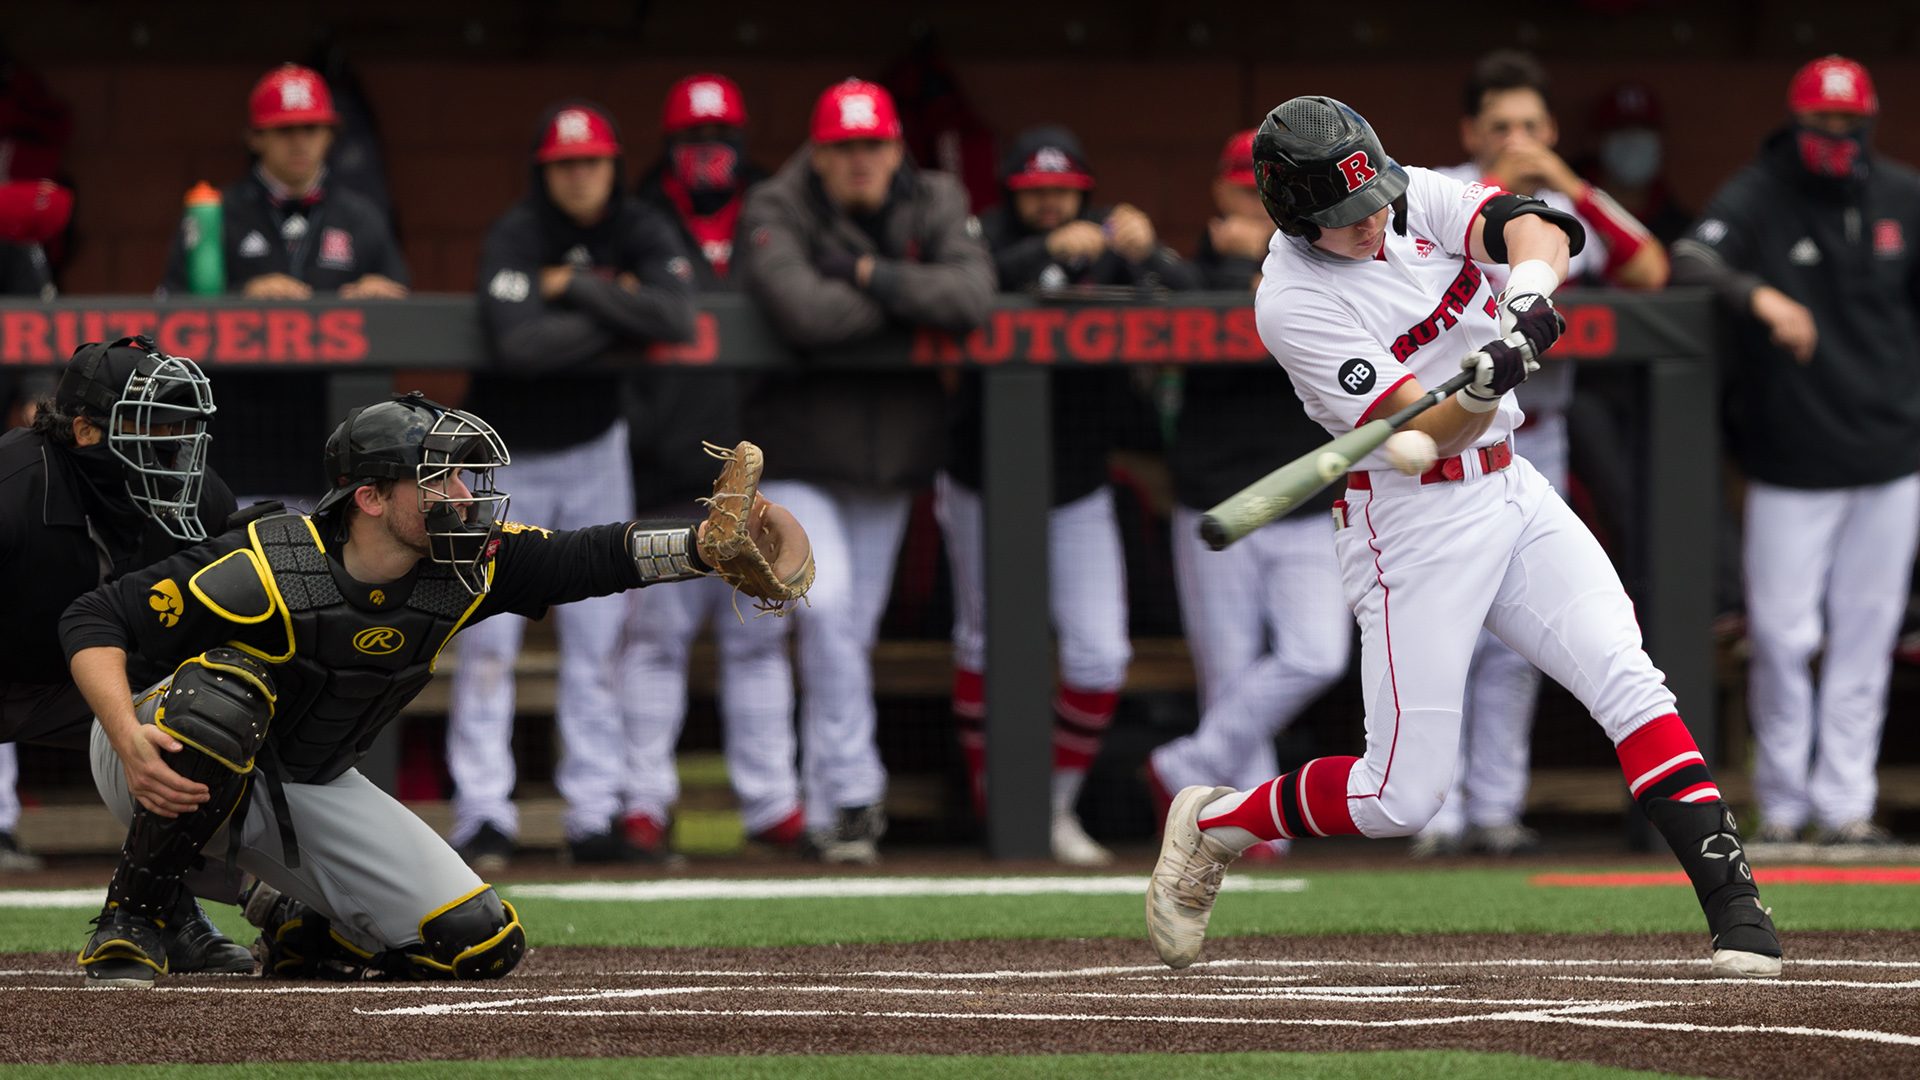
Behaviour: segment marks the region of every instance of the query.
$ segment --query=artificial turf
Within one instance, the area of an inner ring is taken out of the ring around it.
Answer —
[[[1070,895],[750,900],[596,901],[517,897],[506,887],[534,946],[762,946],[1010,938],[1144,937],[1142,898],[1137,895]],[[1309,887],[1299,892],[1229,892],[1222,894],[1210,928],[1211,935],[1374,933],[1629,933],[1705,930],[1693,891],[1684,885],[1629,888],[1548,888],[1527,883],[1542,867],[1464,868],[1276,874],[1306,879]],[[1920,929],[1920,885],[1775,884],[1763,887],[1763,897],[1781,930]],[[0,907],[0,953],[77,949],[88,930],[86,910]],[[207,905],[216,923],[242,942],[253,936],[234,908]]]
[[[568,1078],[620,1077],[644,1080],[920,1080],[1164,1080],[1168,1077],[1279,1080],[1375,1080],[1380,1077],[1431,1078],[1435,1080],[1624,1080],[1657,1077],[1674,1080],[1672,1075],[1498,1054],[1457,1051],[1394,1052],[1080,1055],[1016,1056],[803,1056],[636,1059],[567,1059],[563,1071]],[[54,1066],[11,1066],[8,1075],[23,1080],[63,1080],[102,1075],[118,1080],[434,1080],[552,1080],[556,1062],[539,1059],[382,1064],[293,1063],[228,1065]]]

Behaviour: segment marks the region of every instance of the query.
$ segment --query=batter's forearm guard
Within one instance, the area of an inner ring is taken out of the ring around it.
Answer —
[[[693,579],[704,575],[694,556],[696,540],[694,528],[684,524],[657,526],[647,523],[636,523],[629,528],[627,540],[629,553],[633,558],[643,585]]]

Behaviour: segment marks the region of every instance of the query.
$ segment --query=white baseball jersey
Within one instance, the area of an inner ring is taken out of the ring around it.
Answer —
[[[1580,254],[1570,256],[1567,280],[1576,283],[1586,277],[1599,278],[1605,270],[1608,258],[1608,251],[1605,244],[1588,219],[1577,210],[1572,199],[1555,189],[1544,189],[1529,196],[1571,216],[1580,223],[1588,239]],[[1454,166],[1433,170],[1440,175],[1469,184],[1481,182],[1483,172],[1473,161]],[[1498,289],[1504,289],[1509,267],[1501,265],[1484,267]]]
[[[1308,415],[1335,436],[1348,433],[1364,419],[1380,419],[1376,406],[1410,378],[1431,389],[1458,373],[1462,356],[1499,336],[1495,296],[1484,269],[1467,255],[1471,225],[1484,203],[1501,189],[1458,181],[1414,166],[1408,169],[1406,235],[1389,224],[1381,252],[1374,259],[1356,260],[1325,253],[1301,239],[1274,233],[1255,302],[1257,326],[1264,344],[1287,371]],[[1489,427],[1474,445],[1489,446],[1507,437],[1523,422],[1523,414],[1510,393],[1502,400]],[[1355,464],[1355,469],[1388,469],[1384,451],[1377,451]]]

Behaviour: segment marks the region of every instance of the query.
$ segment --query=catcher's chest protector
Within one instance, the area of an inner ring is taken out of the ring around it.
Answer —
[[[442,564],[423,562],[403,602],[390,602],[380,611],[361,610],[343,596],[328,567],[324,548],[305,516],[286,515],[255,522],[250,528],[255,551],[268,569],[291,633],[291,656],[271,656],[281,688],[279,712],[267,738],[290,781],[322,784],[344,773],[369,749],[375,736],[429,681],[438,652],[481,603]],[[387,588],[409,589],[405,580]]]

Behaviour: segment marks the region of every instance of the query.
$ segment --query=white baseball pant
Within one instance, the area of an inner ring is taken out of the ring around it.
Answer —
[[[793,675],[785,635],[749,632],[756,613],[751,602],[718,577],[629,592],[619,699],[624,712],[626,744],[625,814],[643,814],[662,824],[681,793],[674,754],[687,711],[688,660],[691,646],[703,626],[711,625],[718,652],[718,694],[729,780],[740,803],[743,826],[750,835],[769,829],[787,819],[799,806],[800,785],[796,764]]]
[[[1371,837],[1411,835],[1427,823],[1447,798],[1459,749],[1466,675],[1482,625],[1579,698],[1616,745],[1646,722],[1675,711],[1675,699],[1645,653],[1632,606],[1611,564],[1586,527],[1523,457],[1502,471],[1483,476],[1477,454],[1468,453],[1466,480],[1426,485],[1388,470],[1370,472],[1371,491],[1348,490],[1348,527],[1335,533],[1345,595],[1362,633],[1362,691],[1367,713],[1367,749],[1347,776],[1347,806],[1357,830]]]
[[[1524,810],[1530,779],[1531,734],[1539,693],[1541,672],[1491,632],[1483,629],[1476,645],[1465,694],[1460,759],[1447,801],[1421,833],[1457,836],[1469,826],[1489,827],[1518,823]],[[1514,446],[1562,498],[1566,497],[1568,445],[1565,413],[1557,411],[1528,412],[1529,421],[1513,438]]]
[[[568,838],[577,840],[605,832],[622,805],[625,742],[616,688],[619,641],[627,600],[616,593],[553,608],[560,658],[555,722],[564,745],[554,780],[567,805],[562,821]],[[518,834],[518,814],[510,798],[516,778],[511,742],[515,712],[514,665],[521,648],[525,619],[504,613],[462,630],[457,639],[459,662],[452,681],[447,740],[448,765],[456,786],[450,842],[463,846],[486,822],[510,836]],[[496,483],[511,495],[512,520],[552,529],[571,529],[632,519],[634,513],[625,421],[616,421],[605,433],[587,443],[557,451],[524,453],[496,472]]]
[[[882,802],[887,779],[875,739],[876,717],[870,657],[890,592],[895,563],[911,509],[910,493],[863,490],[796,480],[770,480],[759,485],[766,498],[789,509],[808,532],[816,564],[816,578],[806,603],[788,617],[749,619],[743,634],[766,639],[758,648],[784,648],[789,631],[797,635],[801,766],[806,825],[811,830],[826,830],[836,823],[838,810]]]
[[[1049,558],[1049,608],[1057,638],[1060,678],[1066,685],[1084,691],[1113,692],[1123,688],[1131,656],[1124,558],[1112,490],[1104,484],[1090,494],[1048,510],[1047,531]],[[984,557],[984,516],[981,495],[941,473],[935,478],[935,514],[942,527],[951,566],[955,608],[953,638],[955,666],[968,671],[984,672],[986,659],[986,611]]]
[[[1744,564],[1750,641],[1749,710],[1757,748],[1753,788],[1767,822],[1797,829],[1811,820],[1830,828],[1871,816],[1877,795],[1876,759],[1886,712],[1892,653],[1906,608],[1920,522],[1920,476],[1911,475],[1887,483],[1838,489],[1791,489],[1751,480],[1746,500]],[[1824,648],[1817,690],[1809,670],[1813,657]]]
[[[1333,551],[1334,525],[1325,512],[1284,518],[1259,529],[1223,551],[1212,551],[1198,536],[1201,511],[1176,505],[1172,525],[1173,562],[1183,623],[1194,664],[1202,713],[1197,731],[1157,747],[1150,758],[1154,773],[1170,793],[1197,784],[1250,788],[1278,774],[1273,738],[1347,670],[1353,623],[1341,595],[1339,564]]]
[[[0,744],[0,833],[13,833],[17,831],[22,809],[17,791],[18,771],[17,749],[14,743]]]

